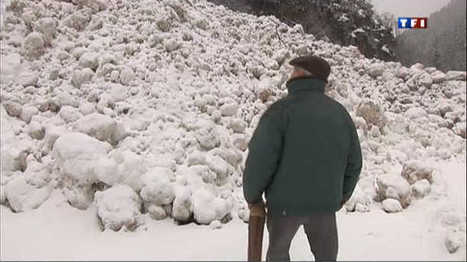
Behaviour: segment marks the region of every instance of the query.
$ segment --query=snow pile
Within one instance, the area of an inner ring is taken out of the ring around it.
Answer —
[[[102,192],[96,192],[95,199],[97,210],[97,214],[101,221],[105,229],[110,229],[117,231],[123,228],[133,231],[138,225],[140,214],[141,204],[141,200],[134,190],[132,190],[128,185],[116,185]]]
[[[83,209],[87,208],[92,201],[93,197],[93,185],[98,182],[96,170],[99,170],[99,159],[106,156],[111,149],[110,145],[100,141],[81,133],[67,133],[57,139],[53,147],[53,154],[55,155],[57,171],[63,179],[63,188],[68,200],[72,206]]]
[[[175,194],[174,183],[172,183],[175,177],[174,173],[168,168],[160,167],[155,167],[142,176],[143,186],[140,193],[141,196],[144,201],[144,206],[145,208],[153,218],[158,220],[163,219],[170,215],[172,211],[172,204],[175,198]]]
[[[220,220],[224,219],[231,209],[231,203],[227,200],[217,197],[212,193],[204,189],[201,189],[193,193],[193,210],[194,216],[197,221],[202,224],[209,224],[215,220]]]
[[[114,119],[106,115],[96,113],[92,113],[81,118],[75,124],[75,129],[80,132],[87,134],[99,140],[108,142],[115,145],[116,144],[126,137],[127,134],[122,125],[117,123]],[[64,110],[62,108],[61,112]]]
[[[356,192],[345,208],[350,212],[367,212],[376,207],[392,212],[402,211],[417,199],[429,196],[436,176],[446,175],[425,163],[465,156],[466,105],[466,72],[443,72],[417,64],[409,68],[396,63],[363,58],[356,47],[344,47],[316,40],[313,35],[304,34],[300,24],[290,28],[275,18],[235,13],[202,0],[186,1],[53,1],[35,1],[13,0],[7,6],[1,38],[5,43],[3,62],[6,66],[2,73],[3,92],[1,98],[2,130],[2,188],[10,187],[2,197],[2,203],[17,211],[38,207],[49,189],[63,190],[70,204],[78,208],[86,208],[95,203],[104,225],[115,230],[134,227],[141,212],[155,219],[172,218],[180,223],[195,222],[217,228],[234,217],[248,220],[248,210],[242,196],[241,178],[249,140],[262,114],[270,104],[287,94],[285,84],[290,73],[287,59],[312,52],[330,61],[332,71],[326,93],[340,102],[348,109],[358,129],[364,157],[364,168]],[[35,186],[33,180],[43,181]]]

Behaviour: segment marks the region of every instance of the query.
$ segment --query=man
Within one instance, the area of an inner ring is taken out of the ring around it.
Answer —
[[[269,245],[266,261],[290,261],[289,250],[291,241],[301,225],[305,228],[311,250],[316,260],[336,261],[338,248],[338,240],[335,214],[351,196],[359,177],[362,166],[362,158],[359,140],[354,123],[345,108],[338,102],[324,94],[324,88],[330,73],[330,66],[325,60],[316,56],[297,57],[289,63],[295,68],[287,85],[288,95],[270,106],[262,116],[248,146],[249,150],[243,177],[243,186],[244,196],[251,210],[264,208],[262,193],[266,192],[267,214],[267,226],[269,233]]]

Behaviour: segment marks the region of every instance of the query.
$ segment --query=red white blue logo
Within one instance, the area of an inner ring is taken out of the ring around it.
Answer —
[[[426,17],[399,17],[398,20],[398,28],[401,29],[426,29],[428,24],[428,18]]]

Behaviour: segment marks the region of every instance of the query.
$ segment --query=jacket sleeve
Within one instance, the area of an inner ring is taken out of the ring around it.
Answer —
[[[350,198],[352,194],[359,179],[362,167],[362,156],[360,144],[357,131],[355,126],[352,120],[349,115],[351,138],[350,150],[348,157],[347,164],[344,176],[343,196],[343,200],[346,201]]]
[[[286,119],[284,111],[277,105],[273,104],[261,117],[257,127],[253,134],[248,146],[249,152],[245,165],[243,176],[243,191],[245,199],[248,203],[253,204],[262,201],[262,194],[270,183],[276,171],[282,155],[284,128]]]

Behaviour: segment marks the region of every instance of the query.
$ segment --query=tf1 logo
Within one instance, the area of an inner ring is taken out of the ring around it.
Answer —
[[[398,28],[401,29],[426,29],[428,24],[428,18],[426,17],[414,17],[410,18],[406,17],[399,17],[398,20]]]

